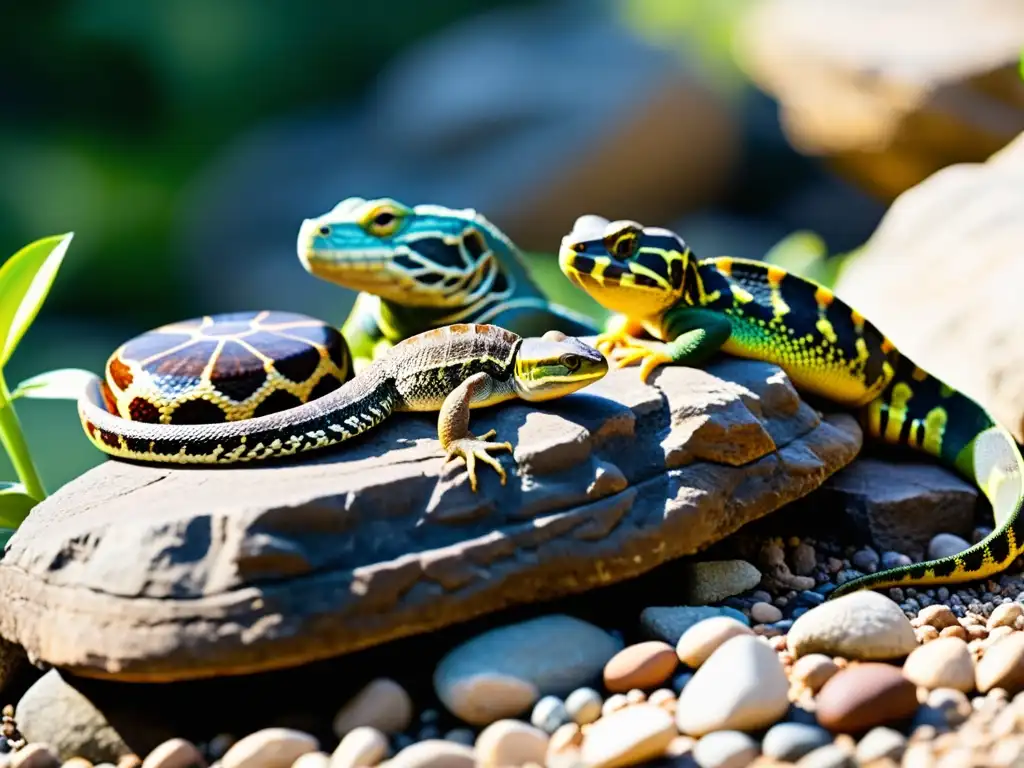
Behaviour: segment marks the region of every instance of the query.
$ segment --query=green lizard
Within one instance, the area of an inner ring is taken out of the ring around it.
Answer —
[[[907,446],[935,457],[976,483],[992,504],[997,528],[982,541],[954,556],[887,570],[848,581],[830,593],[832,597],[863,588],[956,583],[980,579],[1004,571],[1024,549],[1024,460],[1013,437],[979,405],[915,365],[864,317],[835,297],[830,289],[762,262],[726,257],[697,259],[679,236],[667,229],[642,226],[634,221],[610,221],[597,216],[582,216],[562,242],[558,262],[564,274],[606,308],[620,314],[616,327],[598,337],[597,345],[617,367],[640,361],[643,380],[663,364],[698,365],[720,350],[733,355],[772,362],[783,368],[797,387],[859,410],[867,436],[886,443]],[[637,338],[646,331],[654,341]]]
[[[267,312],[254,317],[216,316],[155,330],[126,343],[112,358],[105,381],[96,376],[78,400],[79,416],[87,437],[101,451],[120,458],[159,463],[223,465],[297,454],[341,443],[379,425],[395,411],[439,411],[437,436],[448,458],[463,457],[473,492],[477,489],[476,460],[494,467],[504,485],[507,473],[489,452],[513,449],[509,442],[488,442],[495,430],[476,437],[469,430],[470,410],[518,398],[535,403],[568,395],[605,376],[608,361],[595,349],[556,330],[527,339],[491,324],[452,324],[404,339],[358,374],[318,398],[276,412],[228,421],[220,411],[216,423],[194,423],[195,409],[180,423],[160,423],[156,401],[165,412],[196,405],[193,393],[199,393],[207,414],[224,406],[225,397],[209,372],[226,362],[236,375],[241,358],[222,356],[225,343],[267,338],[272,331],[286,327],[296,340],[325,337],[317,323],[303,318],[261,329],[256,325]],[[250,390],[262,396],[263,366],[254,371],[260,378]],[[345,350],[335,349],[334,356],[343,361]]]
[[[525,336],[535,336],[554,329],[572,336],[591,336],[600,330],[595,320],[550,302],[531,279],[517,248],[504,233],[473,209],[458,210],[427,204],[411,207],[389,198],[367,200],[352,196],[327,213],[302,222],[296,246],[301,263],[314,276],[360,292],[342,331],[351,350],[357,372],[382,350],[413,334],[452,323],[491,323]]]

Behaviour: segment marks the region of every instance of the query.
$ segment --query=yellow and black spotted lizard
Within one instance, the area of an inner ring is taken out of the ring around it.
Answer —
[[[866,435],[886,443],[907,446],[935,457],[976,483],[992,504],[997,528],[984,540],[954,556],[881,571],[848,581],[831,592],[830,598],[864,588],[955,583],[978,580],[1005,570],[1024,549],[1024,459],[1013,437],[978,404],[918,367],[872,324],[822,286],[759,261],[725,257],[697,259],[680,236],[669,230],[589,215],[580,217],[560,245],[559,266],[565,275],[607,309],[619,314],[618,325],[598,337],[597,345],[618,367],[639,361],[643,380],[663,364],[698,365],[720,350],[733,355],[772,362],[783,368],[797,387],[860,411]],[[638,339],[645,332],[655,340]]]

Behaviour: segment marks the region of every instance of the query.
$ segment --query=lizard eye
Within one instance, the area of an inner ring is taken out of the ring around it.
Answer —
[[[607,247],[612,256],[620,260],[626,260],[630,258],[635,254],[638,244],[638,235],[634,230],[628,229],[612,237]]]
[[[560,361],[568,370],[573,371],[577,370],[581,364],[581,360],[579,356],[572,354],[565,354],[560,359]]]
[[[319,235],[326,237],[331,234],[331,227],[327,225],[321,225],[318,230]]]
[[[401,217],[397,211],[390,207],[377,209],[366,221],[365,227],[369,233],[377,237],[386,237],[394,233],[397,229],[401,221]]]

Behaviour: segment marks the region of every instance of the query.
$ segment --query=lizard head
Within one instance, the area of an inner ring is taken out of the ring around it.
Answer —
[[[572,393],[602,378],[608,372],[608,361],[598,350],[573,337],[552,329],[540,337],[524,337],[515,361],[514,384],[517,394],[524,400],[538,402],[558,398]]]
[[[597,215],[585,215],[577,219],[571,232],[562,239],[559,254],[559,268],[571,281],[607,309],[637,318],[654,316],[674,305],[683,297],[685,277],[691,254],[690,249],[680,237],[668,229],[643,226],[635,221],[625,220],[610,221]]]
[[[298,256],[305,269],[317,277],[354,290],[362,291],[405,305],[437,308],[458,307],[472,303],[477,297],[499,289],[498,283],[505,280],[493,256],[492,236],[484,220],[472,210],[455,210],[433,205],[407,206],[391,198],[367,199],[352,197],[342,201],[329,212],[303,222],[299,231],[297,246]]]

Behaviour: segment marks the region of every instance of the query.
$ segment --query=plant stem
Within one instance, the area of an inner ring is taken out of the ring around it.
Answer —
[[[46,493],[38,474],[30,453],[6,383],[0,372],[0,441],[7,453],[26,492],[34,498],[40,501],[46,497]]]

